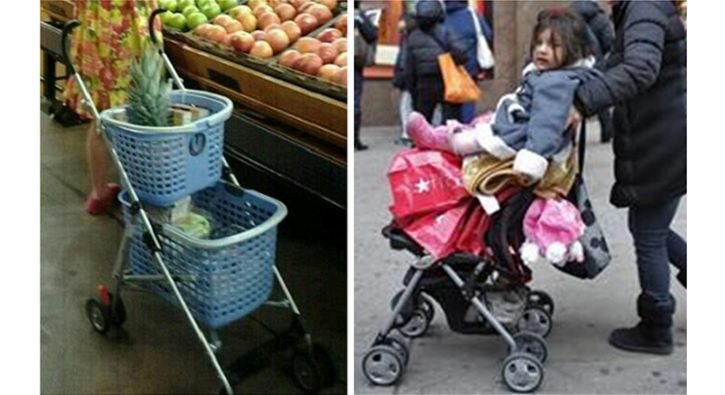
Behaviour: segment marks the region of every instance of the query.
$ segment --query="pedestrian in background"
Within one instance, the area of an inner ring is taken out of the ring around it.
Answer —
[[[456,32],[456,36],[458,41],[457,45],[463,49],[467,58],[465,65],[466,70],[475,82],[482,72],[477,59],[477,45],[478,39],[485,39],[491,49],[493,41],[493,34],[492,30],[488,24],[478,13],[474,12],[467,0],[445,0],[446,10],[445,24],[449,29]],[[460,121],[463,123],[469,123],[475,118],[475,102],[461,104],[461,110]],[[484,38],[479,38],[476,29],[474,17],[477,19]]]
[[[685,29],[672,1],[624,1],[608,0],[612,7],[615,35],[610,54],[603,65],[603,75],[581,85],[577,90],[572,117],[591,116],[613,105],[615,172],[615,182],[610,195],[610,202],[617,207],[628,207],[628,226],[633,238],[641,292],[637,299],[637,310],[640,320],[636,327],[615,329],[609,337],[610,344],[623,350],[668,355],[672,352],[672,316],[675,310],[675,299],[670,293],[670,262],[678,269],[677,279],[686,288],[686,242],[669,227],[687,187],[687,135],[686,90],[687,52]]]
[[[360,141],[361,105],[361,101],[363,89],[363,73],[364,67],[371,64],[374,54],[373,44],[377,41],[378,33],[378,29],[364,12],[359,9],[359,2],[355,0],[354,5],[355,11],[354,30],[355,38],[354,79],[354,147],[356,151],[364,150],[369,147]]]
[[[417,2],[416,6],[415,25],[410,31],[407,38],[405,57],[405,86],[411,92],[414,110],[422,114],[431,123],[436,104],[442,103],[444,121],[451,119],[460,120],[461,104],[447,103],[444,99],[444,84],[438,61],[438,56],[446,52],[450,52],[456,64],[465,64],[467,60],[465,53],[455,32],[447,28],[445,21],[445,12],[442,2],[426,0]]]
[[[410,145],[410,140],[406,130],[406,124],[407,118],[412,110],[412,97],[408,89],[405,85],[405,62],[406,41],[408,33],[413,28],[415,21],[415,6],[417,1],[405,1],[402,15],[398,24],[399,44],[394,69],[394,73],[392,81],[392,85],[399,90],[399,114],[401,129],[400,137],[396,142],[397,144]]]
[[[598,4],[596,0],[579,0],[574,2],[569,6],[582,17],[586,23],[588,28],[588,33],[591,49],[596,61],[595,67],[601,69],[604,58],[611,48],[612,43],[614,39],[614,31],[610,20],[603,10]],[[601,131],[600,140],[603,144],[611,141],[614,132],[610,108],[607,108],[599,112],[598,116]]]

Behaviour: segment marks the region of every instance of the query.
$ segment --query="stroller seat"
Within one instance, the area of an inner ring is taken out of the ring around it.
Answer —
[[[392,222],[382,229],[382,233],[389,241],[391,248],[395,250],[406,250],[419,257],[425,255],[425,249],[412,239],[402,230],[396,226],[394,222]],[[441,262],[444,262],[452,266],[465,265],[474,265],[480,262],[481,258],[470,253],[457,252],[441,260]]]

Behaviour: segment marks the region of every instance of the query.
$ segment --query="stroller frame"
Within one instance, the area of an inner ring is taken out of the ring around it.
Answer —
[[[151,252],[161,274],[157,275],[134,275],[127,272],[125,263],[129,261],[126,256],[133,228],[132,224],[127,223],[113,267],[112,275],[116,282],[113,294],[102,284],[98,285],[98,296],[87,300],[85,307],[86,314],[96,332],[105,335],[111,326],[121,327],[126,318],[126,312],[121,296],[123,289],[148,291],[141,284],[151,282],[161,282],[167,284],[206,353],[222,385],[220,393],[234,394],[233,387],[241,382],[243,378],[266,366],[250,366],[240,359],[233,362],[228,369],[223,369],[216,356],[222,346],[217,331],[212,328],[207,339],[180,292],[177,283],[194,280],[194,276],[172,274],[165,263],[157,228],[153,226],[137,195],[126,171],[101,121],[101,117],[81,77],[73,65],[68,50],[68,38],[73,29],[81,23],[75,19],[65,24],[62,33],[62,51],[65,65],[74,77],[82,95],[82,104],[88,106],[98,129],[107,143],[111,158],[116,166],[123,186],[129,196],[131,217],[140,217],[144,230],[144,242]],[[300,312],[279,270],[272,264],[274,279],[284,296],[280,301],[266,300],[263,305],[290,310],[292,314],[292,322],[287,330],[277,333],[260,323],[276,337],[259,347],[276,351],[293,348],[295,352],[291,365],[294,382],[309,394],[334,383],[334,368],[329,354],[318,344],[312,343],[312,337],[306,329]],[[154,27],[154,18],[167,10],[159,7],[149,15],[149,30],[152,43],[158,47],[158,52],[175,85],[182,91],[187,90],[156,37]],[[222,179],[226,178],[235,187],[242,188],[223,155],[221,156]],[[274,227],[287,215],[286,207],[281,203],[281,209],[273,215]],[[259,232],[252,231],[250,237]],[[258,349],[249,353],[254,354]]]
[[[462,330],[451,325],[452,330],[463,333],[499,334],[508,346],[509,354],[502,367],[502,378],[509,388],[517,392],[529,392],[537,389],[543,380],[544,371],[542,365],[548,355],[544,338],[550,330],[554,303],[544,291],[531,291],[524,285],[530,278],[530,270],[519,262],[507,247],[510,228],[506,225],[514,217],[521,217],[533,198],[532,189],[525,189],[510,199],[492,219],[494,224],[485,235],[491,250],[482,256],[458,253],[439,260],[426,253],[421,247],[401,231],[389,225],[383,229],[383,234],[390,239],[391,248],[398,250],[405,249],[417,255],[403,281],[405,287],[391,301],[392,313],[376,336],[362,363],[363,372],[370,382],[377,385],[394,385],[402,376],[409,357],[407,346],[391,334],[394,328],[409,339],[424,335],[433,317],[433,297],[426,293],[424,282],[435,270],[441,270],[446,276],[436,277],[435,282],[442,283],[446,279],[453,283],[467,305],[475,308],[489,326],[486,330]],[[533,321],[526,319],[519,322],[517,333],[513,333],[499,322],[479,296],[486,294],[481,288],[481,284],[496,274],[513,279],[516,286],[525,287],[527,292],[526,311],[532,315]],[[467,268],[468,273],[462,276],[457,269],[458,265]],[[540,318],[549,324],[546,328],[537,327]]]

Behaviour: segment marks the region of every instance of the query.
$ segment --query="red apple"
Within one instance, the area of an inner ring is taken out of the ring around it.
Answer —
[[[208,39],[219,43],[223,42],[227,34],[226,30],[222,26],[216,25],[212,25],[208,30],[206,37]]]
[[[243,31],[239,31],[229,35],[230,37],[230,44],[236,51],[244,53],[248,53],[251,49],[255,42],[253,36],[249,33]]]
[[[319,4],[314,4],[304,9],[305,12],[315,16],[319,24],[323,24],[331,20],[333,16],[331,12],[328,8],[323,5]]]
[[[282,53],[279,58],[279,64],[286,67],[292,68],[296,60],[302,55],[298,50],[291,49]]]
[[[315,76],[322,65],[322,61],[319,56],[313,53],[307,53],[301,55],[295,62],[293,66],[296,69],[304,73]]]
[[[317,35],[317,37],[320,41],[330,43],[342,37],[342,33],[337,29],[331,28],[327,28],[329,29],[325,29]]]
[[[347,52],[347,38],[343,37],[335,40],[332,43],[335,47],[340,53]]]
[[[278,15],[281,21],[285,21],[293,19],[297,13],[296,9],[290,4],[283,3],[274,8],[274,12]]]
[[[266,33],[264,31],[260,30],[256,30],[251,33],[251,34],[255,40],[256,41],[265,41],[266,37]]]
[[[318,20],[312,15],[308,13],[302,13],[297,15],[294,19],[294,21],[300,28],[302,35],[305,35],[317,28],[319,24]]]
[[[317,53],[323,61],[323,64],[328,64],[334,62],[339,53],[335,47],[330,43],[321,43],[317,51]]]
[[[317,53],[321,45],[320,41],[314,38],[308,37],[302,37],[298,39],[298,40],[295,46],[301,53]]]
[[[334,27],[342,32],[343,36],[347,36],[347,26],[348,24],[347,13],[343,13],[337,18],[339,18],[336,22],[334,26]]]
[[[293,21],[284,21],[281,26],[287,35],[291,43],[293,43],[297,41],[301,35],[301,31],[299,26]]]
[[[249,53],[252,56],[264,59],[270,58],[273,56],[273,52],[272,48],[268,42],[264,41],[256,41],[252,47]]]
[[[340,67],[336,65],[332,64],[326,64],[321,66],[318,71],[317,76],[324,80],[329,81],[333,81],[340,69]]]
[[[264,12],[258,16],[258,22],[259,26],[263,29],[268,26],[274,24],[281,24],[281,22],[279,16],[273,12]]]
[[[290,43],[289,39],[282,29],[274,29],[266,32],[266,40],[272,48],[275,54],[280,52],[288,47]]]
[[[268,5],[264,4],[266,5],[261,5],[255,8],[253,8],[253,13],[255,17],[259,18],[262,13],[269,12],[274,12],[274,9]]]
[[[241,22],[232,19],[231,22],[230,22],[225,25],[224,26],[228,34],[229,33],[233,33],[238,31],[242,31],[244,30],[243,25]]]
[[[338,1],[336,0],[315,0],[315,2],[316,2],[323,5],[332,11],[337,7],[338,3]]]

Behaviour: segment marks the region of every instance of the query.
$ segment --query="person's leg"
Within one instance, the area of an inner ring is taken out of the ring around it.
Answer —
[[[403,89],[401,92],[399,104],[399,114],[401,126],[401,136],[399,142],[403,144],[409,143],[410,138],[407,133],[407,120],[409,116],[413,110],[412,97],[409,91]]]
[[[471,102],[469,103],[465,103],[461,105],[460,116],[460,122],[467,124],[472,122],[475,117],[475,102]]]
[[[117,184],[107,184],[108,179],[107,175],[109,158],[105,142],[102,135],[98,134],[96,130],[96,122],[92,121],[87,133],[86,142],[86,152],[91,184],[91,189],[85,203],[85,209],[89,214],[96,215],[105,213],[112,205],[120,189]]]
[[[361,116],[361,101],[363,89],[363,77],[362,70],[355,70],[354,75],[354,146],[356,150],[364,150],[369,148],[361,142],[360,138]]]
[[[679,199],[661,204],[645,206],[634,206],[629,208],[629,229],[633,237],[641,292],[637,300],[637,311],[641,321],[634,328],[620,328],[612,332],[609,341],[615,347],[629,351],[663,354],[670,354],[672,350],[672,317],[675,307],[675,301],[670,292],[670,275],[668,251],[668,239],[670,232],[670,224],[677,210]]]
[[[443,102],[443,109],[444,119],[443,123],[449,120],[456,120],[461,122],[462,105],[458,104],[454,104]]]
[[[679,282],[686,288],[687,264],[687,245],[685,240],[674,231],[670,230],[667,239],[667,250],[670,263],[679,270],[679,271],[676,277]]]
[[[437,103],[437,99],[436,92],[433,80],[424,78],[421,78],[418,82],[416,88],[416,94],[414,100],[414,110],[422,114],[430,124],[431,123],[434,110]]]

